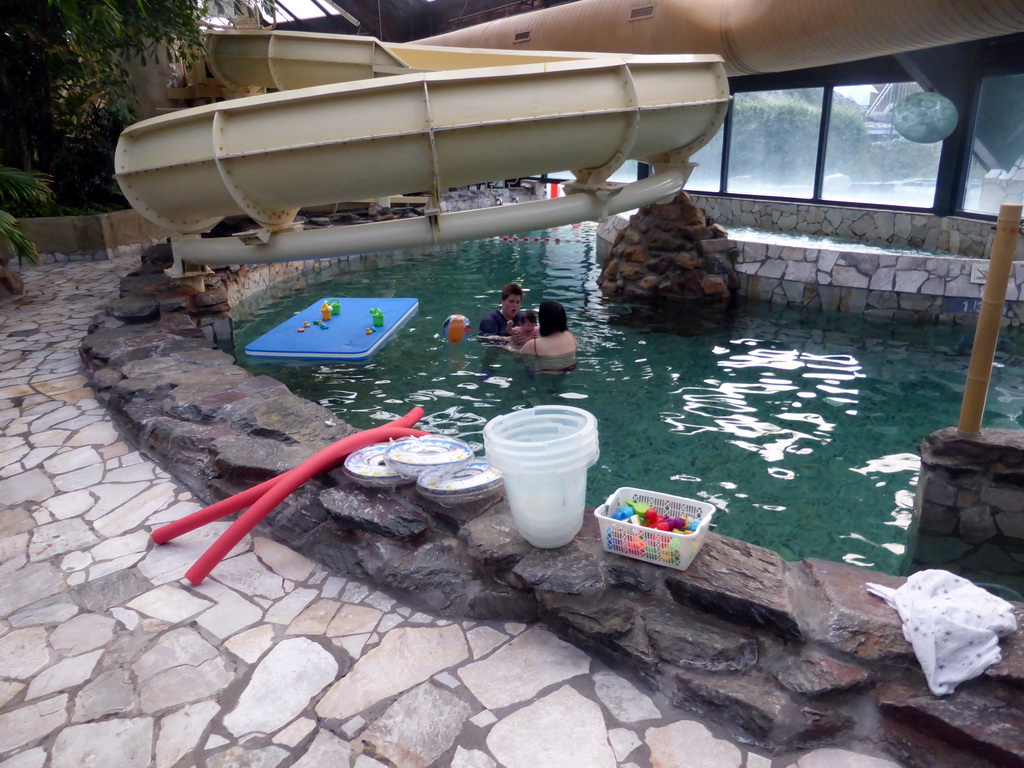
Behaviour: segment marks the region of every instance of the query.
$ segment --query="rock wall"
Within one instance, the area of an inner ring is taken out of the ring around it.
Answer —
[[[936,250],[967,258],[982,258],[989,251],[994,235],[992,220],[935,216],[928,213],[791,202],[711,195],[701,195],[694,193],[693,201],[724,227],[750,227],[771,232],[794,233],[846,239],[878,245],[898,245],[918,249]],[[1024,259],[1024,242],[1020,242],[1015,259]]]
[[[962,435],[953,427],[927,435],[921,445],[922,466],[915,501],[915,519],[911,537],[914,569],[938,567],[960,574],[975,581],[1005,584],[1024,595],[1024,431],[984,430],[977,436]]]
[[[444,193],[440,206],[442,211],[446,213],[527,202],[544,198],[544,185],[540,182],[526,182],[521,186],[501,186],[478,185],[463,189],[452,189]]]
[[[701,209],[694,205],[687,193],[681,192],[669,203],[644,206],[631,217],[625,227],[619,230],[604,260],[598,286],[604,294],[630,300],[704,301],[727,304],[741,284],[733,265],[738,253],[735,243],[728,240],[726,230],[712,224]]]
[[[630,668],[652,686],[666,692],[679,707],[718,721],[738,739],[770,750],[867,741],[878,742],[908,766],[954,765],[978,768],[1024,764],[1024,711],[1020,704],[1024,678],[1024,636],[1019,632],[1002,641],[1003,661],[942,700],[930,695],[894,611],[865,591],[867,581],[896,586],[903,580],[843,564],[814,560],[786,563],[774,552],[712,533],[688,571],[679,572],[602,552],[596,520],[591,515],[573,544],[554,550],[535,550],[516,533],[502,497],[449,508],[430,502],[408,488],[383,493],[360,487],[335,468],[305,484],[262,523],[263,531],[338,572],[369,580],[439,614],[491,619],[544,621],[568,639],[604,654],[610,662]],[[293,395],[281,382],[237,368],[229,356],[213,349],[186,311],[195,297],[156,287],[167,247],[147,253],[139,270],[123,279],[122,298],[96,320],[80,351],[94,387],[125,436],[169,470],[205,502],[213,502],[278,475],[353,430],[323,408]],[[1024,625],[1024,605],[1015,605],[1018,621]]]
[[[139,254],[146,247],[159,242],[172,233],[148,221],[132,209],[94,215],[28,218],[19,220],[25,232],[36,244],[40,252],[40,263],[100,261],[119,256]]]
[[[731,234],[728,240],[703,241],[703,247],[719,248],[729,253],[739,280],[739,296],[745,300],[765,301],[778,306],[862,314],[877,320],[951,324],[972,326],[977,323],[988,259],[953,258],[925,253],[871,253],[845,250],[841,242],[814,247],[746,241]],[[1016,328],[1024,325],[1024,261],[1015,261],[1007,287],[1003,324]],[[624,218],[615,215],[602,224],[598,232],[598,252],[606,254],[628,223]]]

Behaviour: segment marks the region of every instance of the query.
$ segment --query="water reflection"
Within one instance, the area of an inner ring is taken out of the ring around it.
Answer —
[[[239,348],[319,296],[412,295],[420,298],[420,311],[368,365],[241,362],[255,372],[272,375],[306,397],[320,402],[360,429],[403,415],[415,403],[426,408],[425,428],[482,445],[482,426],[496,415],[532,405],[569,402],[597,415],[601,438],[601,458],[588,474],[588,504],[601,504],[617,487],[634,486],[710,501],[724,511],[715,517],[717,531],[778,551],[784,558],[823,557],[897,572],[906,540],[918,470],[917,445],[930,432],[955,424],[970,350],[970,333],[952,327],[884,325],[852,315],[785,311],[755,303],[711,313],[688,306],[628,306],[607,300],[595,288],[599,269],[592,247],[593,229],[572,228],[586,239],[569,238],[564,227],[562,243],[482,241],[460,247],[458,255],[407,263],[395,268],[348,274],[329,286],[311,287],[265,310],[238,329]],[[451,313],[465,314],[474,322],[495,303],[495,292],[512,279],[527,287],[526,307],[551,299],[563,302],[579,345],[576,370],[564,376],[532,375],[519,357],[472,341],[452,346],[439,337],[440,326]],[[986,414],[986,427],[1018,427],[1024,407],[1024,367],[1017,336],[1008,333],[1001,338]]]
[[[757,454],[767,462],[782,462],[787,454],[806,455],[813,451],[812,445],[828,442],[836,425],[830,416],[805,408],[816,393],[803,390],[807,384],[800,379],[823,380],[814,384],[834,402],[834,394],[857,395],[858,389],[840,388],[838,384],[864,378],[859,361],[853,355],[818,355],[797,350],[763,347],[758,339],[738,338],[730,343],[744,349],[730,355],[730,347],[716,346],[712,350],[718,357],[717,366],[731,375],[756,375],[763,370],[772,374],[747,381],[728,381],[706,380],[703,386],[686,386],[673,391],[683,402],[683,411],[662,413],[663,420],[678,434],[695,434],[708,431],[719,431],[738,439],[729,440],[733,445]],[[797,477],[794,470],[775,467],[768,472],[775,479],[788,480]],[[809,432],[793,427],[794,422],[812,428]],[[856,397],[846,397],[842,402],[856,404]]]

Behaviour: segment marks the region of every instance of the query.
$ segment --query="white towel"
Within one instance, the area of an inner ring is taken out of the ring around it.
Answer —
[[[924,570],[911,575],[901,587],[895,589],[872,583],[866,585],[869,593],[881,597],[898,612],[903,623],[903,635],[912,645],[931,691],[938,696],[952,693],[958,684],[974,677],[1002,659],[997,637],[1016,631],[1017,627],[1011,604],[962,578],[944,570]]]

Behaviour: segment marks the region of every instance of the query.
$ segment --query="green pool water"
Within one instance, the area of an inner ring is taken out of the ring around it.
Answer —
[[[858,316],[784,311],[752,302],[726,312],[699,312],[681,305],[659,313],[606,300],[597,289],[596,224],[529,233],[529,240],[486,239],[401,265],[351,273],[304,289],[264,308],[235,330],[240,364],[283,381],[297,394],[321,403],[358,428],[375,426],[420,404],[427,412],[422,428],[467,439],[483,455],[482,430],[487,420],[514,409],[551,402],[589,409],[599,421],[601,456],[588,475],[588,504],[599,505],[619,486],[633,486],[715,503],[717,531],[778,551],[785,559],[825,558],[897,573],[903,557],[919,464],[916,446],[931,431],[956,425],[974,330],[880,323]],[[420,311],[372,361],[362,365],[246,359],[243,346],[320,297],[418,297]],[[441,324],[450,314],[464,314],[474,323],[498,304],[501,286],[513,280],[527,288],[526,308],[548,299],[563,302],[580,345],[577,370],[567,375],[534,375],[514,354],[472,340],[452,345],[440,339]],[[1003,332],[983,422],[985,427],[1020,428],[1024,389],[1020,335]]]

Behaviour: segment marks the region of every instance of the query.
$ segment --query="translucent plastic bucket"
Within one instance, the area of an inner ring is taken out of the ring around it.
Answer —
[[[527,541],[539,548],[555,548],[569,543],[583,525],[587,469],[595,463],[599,455],[597,422],[593,415],[579,408],[551,405],[516,411],[492,419],[484,428],[484,445],[488,463],[503,473],[506,494],[516,528]]]

